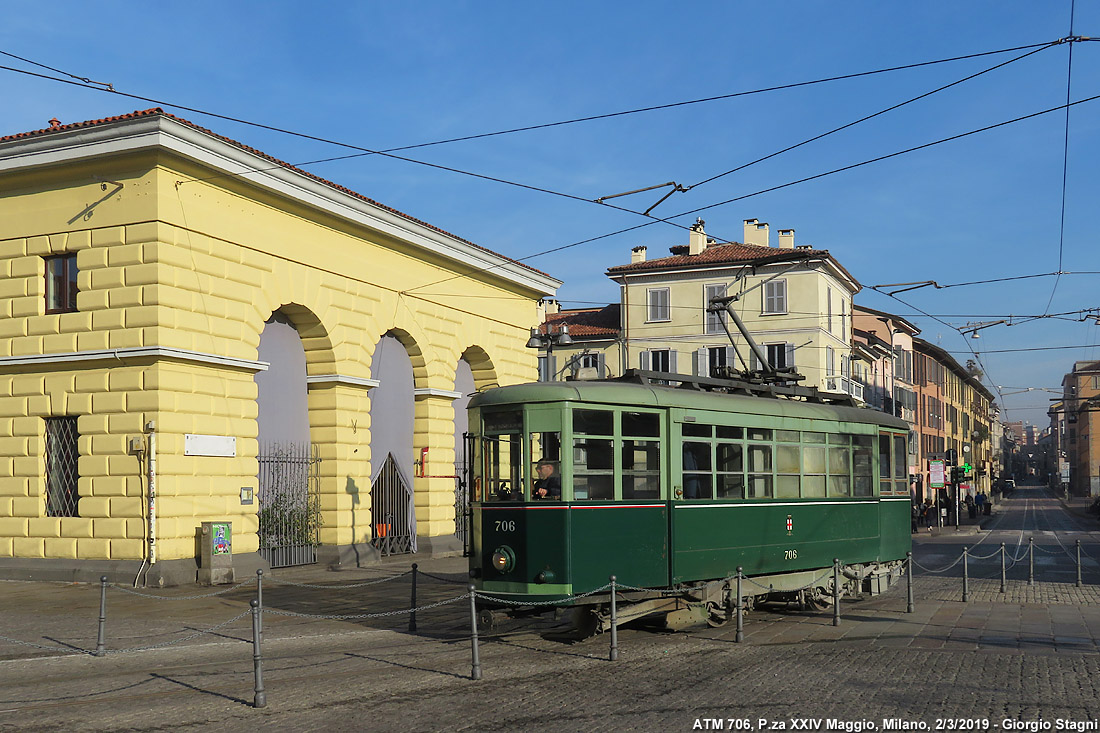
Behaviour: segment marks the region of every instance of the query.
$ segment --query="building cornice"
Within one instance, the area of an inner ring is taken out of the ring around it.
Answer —
[[[308,375],[305,380],[308,388],[312,386],[319,386],[335,385],[357,387],[369,390],[380,385],[380,381],[376,379],[363,378],[346,375],[336,374]]]
[[[424,399],[434,397],[449,399],[458,399],[464,396],[463,392],[457,391],[442,390],[435,388],[418,388],[413,390],[414,399]]]
[[[122,361],[136,359],[170,360],[226,367],[245,371],[258,372],[268,370],[269,362],[242,359],[214,354],[168,347],[131,347],[117,349],[0,357],[0,369],[16,366],[34,366],[105,361]]]
[[[10,141],[0,144],[0,174],[48,166],[55,166],[102,157],[144,151],[166,150],[227,176],[240,177],[254,185],[410,244],[436,257],[443,257],[475,271],[491,271],[495,276],[543,295],[552,295],[563,282],[445,233],[424,225],[283,165],[274,165],[271,160],[165,115],[152,115],[48,135]]]

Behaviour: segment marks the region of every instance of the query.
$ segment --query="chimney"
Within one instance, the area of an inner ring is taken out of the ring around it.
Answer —
[[[61,127],[60,120],[56,118],[51,118],[48,122],[51,128],[54,129]]]
[[[794,238],[794,229],[782,229],[778,231],[778,236],[779,248],[784,249],[795,249]]]
[[[707,238],[704,230],[705,222],[701,218],[697,218],[697,222],[691,226],[689,233],[689,241],[688,254],[693,256],[701,254],[706,249],[707,243]]]
[[[543,301],[545,304],[545,315],[548,316],[557,314],[561,311],[560,302],[555,299],[546,299]]]
[[[631,249],[631,264],[642,263],[646,261],[647,246],[638,246]]]
[[[744,244],[760,246],[766,247],[769,246],[769,227],[768,223],[759,223],[757,219],[746,219],[744,222]]]

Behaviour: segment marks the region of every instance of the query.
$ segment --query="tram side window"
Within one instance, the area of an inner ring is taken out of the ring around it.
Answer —
[[[853,450],[852,454],[853,470],[853,495],[859,497],[874,496],[873,447],[873,436],[853,435],[852,440]]]
[[[779,443],[776,448],[776,468],[777,472],[775,496],[781,498],[798,498],[800,494],[801,452],[798,443],[798,431],[776,431],[778,440],[795,440],[794,444]]]
[[[908,494],[908,464],[907,437],[896,435],[893,437],[894,453],[894,469],[893,473],[894,483],[894,489],[896,494]]]
[[[851,459],[850,436],[841,434],[828,434],[828,455],[829,483],[828,492],[830,496],[847,497],[852,496]]]
[[[716,473],[718,498],[739,499],[744,498],[745,484],[743,446],[738,443],[720,443],[716,446],[717,454]],[[737,428],[737,437],[740,437],[740,428]]]
[[[692,442],[684,441],[683,446],[682,462],[683,474],[683,499],[712,499],[712,445],[708,442]]]
[[[609,438],[595,438],[581,437],[574,439],[573,452],[573,492],[575,501],[600,500],[610,500],[614,498],[614,463],[613,440]]]
[[[483,461],[482,481],[479,490],[480,497],[483,501],[494,502],[521,501],[523,497],[522,480],[522,442],[519,435],[485,436],[482,443],[481,457]]]
[[[746,497],[751,499],[768,498],[773,497],[772,453],[773,447],[769,445],[749,444],[748,449],[748,480]],[[771,430],[750,430],[750,435],[765,433],[770,437]]]
[[[802,497],[826,497],[826,448],[822,445],[802,445]],[[803,440],[807,443],[824,443],[824,434],[807,433],[803,433]],[[820,440],[814,439],[820,435]]]
[[[606,410],[593,410],[582,409],[573,411],[573,432],[579,434],[609,436],[614,435],[614,413]]]
[[[886,494],[891,494],[893,487],[891,480],[892,475],[891,444],[891,436],[886,434],[879,434],[879,457],[880,479],[880,492]]]
[[[562,499],[561,468],[561,436],[559,432],[531,432],[530,454],[532,462],[531,467],[531,484],[530,499],[535,500],[545,499],[556,500]],[[546,489],[540,493],[539,489]]]
[[[652,441],[624,439],[622,451],[622,499],[660,499],[660,441]]]

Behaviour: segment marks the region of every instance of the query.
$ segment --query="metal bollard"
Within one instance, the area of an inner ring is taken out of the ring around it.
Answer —
[[[839,582],[840,566],[840,562],[838,558],[834,558],[833,565],[833,579],[834,583],[833,594],[834,608],[832,625],[839,626],[840,622],[840,587]]]
[[[261,708],[266,707],[266,694],[264,688],[262,670],[261,621],[262,612],[258,599],[252,599],[250,603],[253,623],[254,669],[254,708]]]
[[[418,564],[413,562],[411,574],[411,596],[410,607],[411,609],[408,628],[409,633],[414,633],[417,631],[416,616],[416,605],[417,601],[416,596],[417,584]]]
[[[1034,585],[1034,541],[1033,537],[1029,537],[1029,572],[1028,585]]]
[[[611,597],[610,604],[611,621],[610,640],[609,661],[617,661],[619,657],[617,641],[617,622],[616,599],[616,575],[609,576]]]
[[[1005,543],[1001,543],[1001,566],[1000,589],[1000,593],[1006,593],[1006,550]]]
[[[968,602],[969,598],[969,587],[968,564],[968,547],[964,545],[962,558],[963,560],[963,593],[962,598],[963,602]]]
[[[98,626],[97,643],[94,656],[105,656],[105,633],[106,611],[106,602],[107,576],[101,576],[101,586],[100,609]]]
[[[915,609],[913,593],[913,577],[912,573],[913,555],[910,550],[907,554],[907,562],[906,566],[907,572],[907,613],[913,613]]]
[[[472,634],[471,638],[472,642],[472,660],[471,679],[479,681],[482,677],[481,667],[479,657],[476,600],[476,588],[473,584],[469,584],[468,589],[470,600],[471,626]]]
[[[735,641],[739,643],[743,641],[743,599],[742,590],[743,570],[742,566],[738,566],[737,571],[736,598],[736,628]]]
[[[262,641],[263,629],[262,620],[263,598],[262,589],[263,591],[263,569],[257,569],[257,589],[256,598],[258,607],[260,610],[260,616],[259,633]]]
[[[1082,587],[1082,575],[1081,552],[1081,543],[1080,539],[1076,539],[1076,569],[1077,573],[1075,587]]]

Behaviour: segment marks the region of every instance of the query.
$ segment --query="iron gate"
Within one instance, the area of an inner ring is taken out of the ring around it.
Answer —
[[[407,554],[416,552],[415,517],[411,484],[406,480],[392,454],[388,454],[371,488],[371,544],[383,555]]]
[[[315,563],[321,520],[319,501],[319,454],[317,446],[309,443],[268,443],[260,446],[258,504],[260,553],[274,568]]]
[[[455,533],[463,548],[463,557],[469,556],[470,550],[470,492],[474,451],[474,437],[469,433],[463,433],[463,453],[456,462],[455,515]]]

